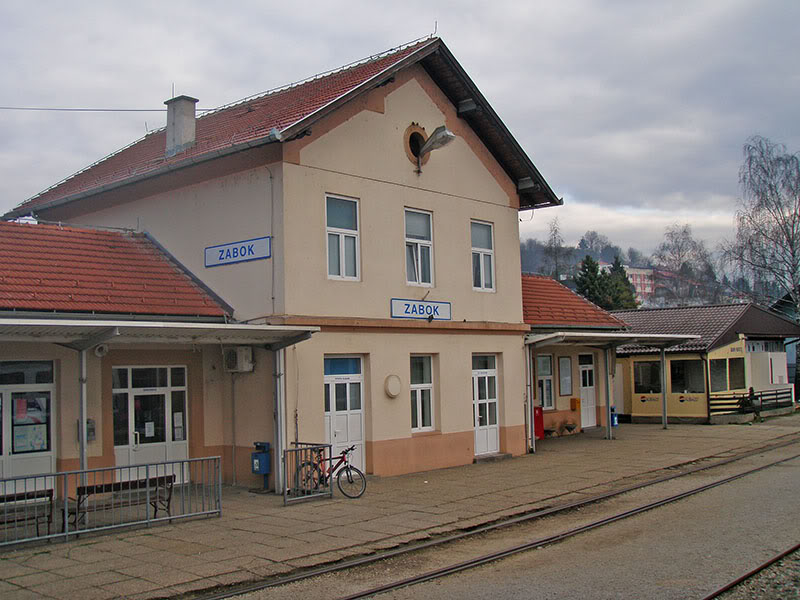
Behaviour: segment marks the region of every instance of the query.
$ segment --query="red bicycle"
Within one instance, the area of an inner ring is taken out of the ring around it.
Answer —
[[[316,456],[310,461],[303,462],[297,467],[295,480],[303,490],[316,491],[331,485],[331,479],[335,473],[338,487],[344,496],[351,498],[357,498],[364,494],[366,487],[366,477],[360,470],[350,464],[349,456],[355,449],[355,445],[343,450],[341,454],[335,457],[325,458],[323,448],[316,452]],[[338,459],[337,464],[333,464],[334,459]]]

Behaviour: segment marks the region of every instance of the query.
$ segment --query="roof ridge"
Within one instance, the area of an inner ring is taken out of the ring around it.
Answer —
[[[68,223],[68,224],[58,221],[49,221],[36,218],[35,222],[25,221],[26,220],[4,221],[0,220],[0,226],[10,226],[14,227],[18,226],[41,227],[48,231],[67,231],[86,232],[90,231],[98,233],[121,234],[142,234],[131,228],[78,224]]]
[[[383,59],[426,41],[438,39],[435,35],[431,34],[369,56],[346,64],[308,77],[239,99],[205,111],[197,118],[199,120],[213,114],[239,106],[245,103],[271,96],[324,78],[342,72]],[[152,134],[165,128],[157,130],[153,130]]]
[[[635,309],[618,309],[607,311],[612,313],[649,312],[672,310],[690,310],[716,308],[724,308],[745,307],[756,304],[752,302],[742,302],[740,303],[722,303],[702,305],[668,307],[643,307]]]

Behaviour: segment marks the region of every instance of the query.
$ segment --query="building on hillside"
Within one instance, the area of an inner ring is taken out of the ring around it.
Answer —
[[[654,283],[653,276],[654,270],[651,268],[640,268],[623,265],[629,281],[634,288],[635,299],[638,304],[646,306],[650,304],[654,291]],[[605,261],[598,261],[599,269],[603,271],[609,272],[613,265]]]
[[[614,316],[625,321],[633,332],[649,332],[669,334],[696,334],[699,339],[666,349],[666,367],[659,358],[659,349],[645,344],[630,344],[617,348],[618,361],[623,367],[623,373],[618,383],[623,403],[622,414],[636,422],[661,420],[661,395],[666,394],[667,415],[670,419],[691,422],[708,422],[713,413],[735,411],[744,396],[748,396],[751,387],[757,395],[791,406],[795,399],[789,384],[784,339],[800,335],[800,326],[753,304],[731,304],[612,312]],[[662,369],[666,376],[666,390],[663,386]]]
[[[242,395],[259,392],[271,385],[270,351],[308,338],[316,328],[228,323],[234,310],[167,255],[146,234],[39,224],[0,222],[0,439],[0,480],[81,469],[154,463],[222,455],[230,464],[232,445],[229,428],[233,391],[224,378],[223,349],[245,344],[255,348],[253,371],[240,387]],[[42,483],[41,478],[0,485],[6,494],[29,490]],[[273,416],[262,409],[248,415],[253,430],[269,427]]]
[[[230,307],[235,321],[289,327],[321,328],[309,341],[257,357],[262,379],[247,373],[216,376],[236,393],[236,411],[205,412],[191,400],[186,410],[189,424],[221,418],[227,430],[201,443],[229,447],[236,474],[226,464],[224,478],[257,483],[248,463],[254,440],[272,441],[279,451],[297,442],[330,442],[335,452],[354,444],[356,465],[373,474],[389,475],[468,463],[487,454],[525,452],[523,335],[529,330],[522,317],[518,212],[562,203],[443,42],[432,37],[294,85],[226,106],[195,119],[195,99],[184,95],[168,101],[168,125],[32,198],[4,216],[7,220],[31,214],[41,220],[143,229]],[[105,375],[144,361],[156,368],[169,368],[188,359],[146,352],[118,354],[113,340],[97,368]],[[114,398],[110,382],[102,388],[98,405],[108,414]],[[128,442],[121,436],[114,451],[124,452]]]

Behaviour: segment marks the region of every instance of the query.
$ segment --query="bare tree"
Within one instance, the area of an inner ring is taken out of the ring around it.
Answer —
[[[715,270],[709,253],[703,241],[694,239],[690,225],[676,223],[666,229],[663,240],[656,250],[651,259],[655,267],[654,278],[656,293],[665,304],[678,306],[714,302],[718,300],[719,288]]]
[[[549,235],[544,250],[544,255],[546,259],[546,267],[553,278],[557,280],[564,271],[568,261],[568,251],[564,246],[564,240],[560,230],[560,225],[558,217],[554,217],[549,224]]]
[[[733,241],[723,244],[725,257],[753,282],[753,293],[760,302],[771,305],[800,323],[800,156],[788,152],[786,146],[755,135],[744,144],[744,160],[738,176],[742,194],[736,217],[736,235]]]

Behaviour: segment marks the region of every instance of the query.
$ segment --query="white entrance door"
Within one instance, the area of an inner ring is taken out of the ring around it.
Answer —
[[[363,446],[364,442],[363,390],[362,362],[360,357],[325,357],[324,362],[325,373],[324,380],[325,442],[332,445],[332,455],[337,456],[343,450],[354,445],[355,449],[351,456],[351,463],[363,472],[364,466]]]
[[[53,473],[55,469],[55,420],[56,400],[53,361],[0,361],[0,479]],[[7,494],[36,489],[51,489],[54,483],[52,476],[30,480],[21,480],[16,483],[8,482],[0,487],[0,494]]]
[[[597,425],[596,412],[596,401],[595,382],[594,359],[593,355],[589,354],[579,355],[580,385],[581,411],[581,424],[582,428],[593,427]]]
[[[113,405],[115,456],[117,466],[133,466],[188,459],[186,367],[113,367]],[[147,470],[140,468],[122,471],[119,476],[123,479],[144,478]],[[180,467],[169,467],[151,471],[151,475],[180,474]],[[181,480],[186,481],[189,475],[186,468]]]
[[[473,415],[475,434],[475,455],[498,453],[499,449],[499,437],[498,414],[496,357],[492,355],[475,355],[472,359]]]
[[[38,386],[0,387],[0,479],[5,479],[52,473],[55,469],[55,461],[53,437],[53,408],[54,390],[52,385]],[[10,494],[26,490],[51,489],[53,484],[52,477],[6,483],[0,487],[0,494]]]

